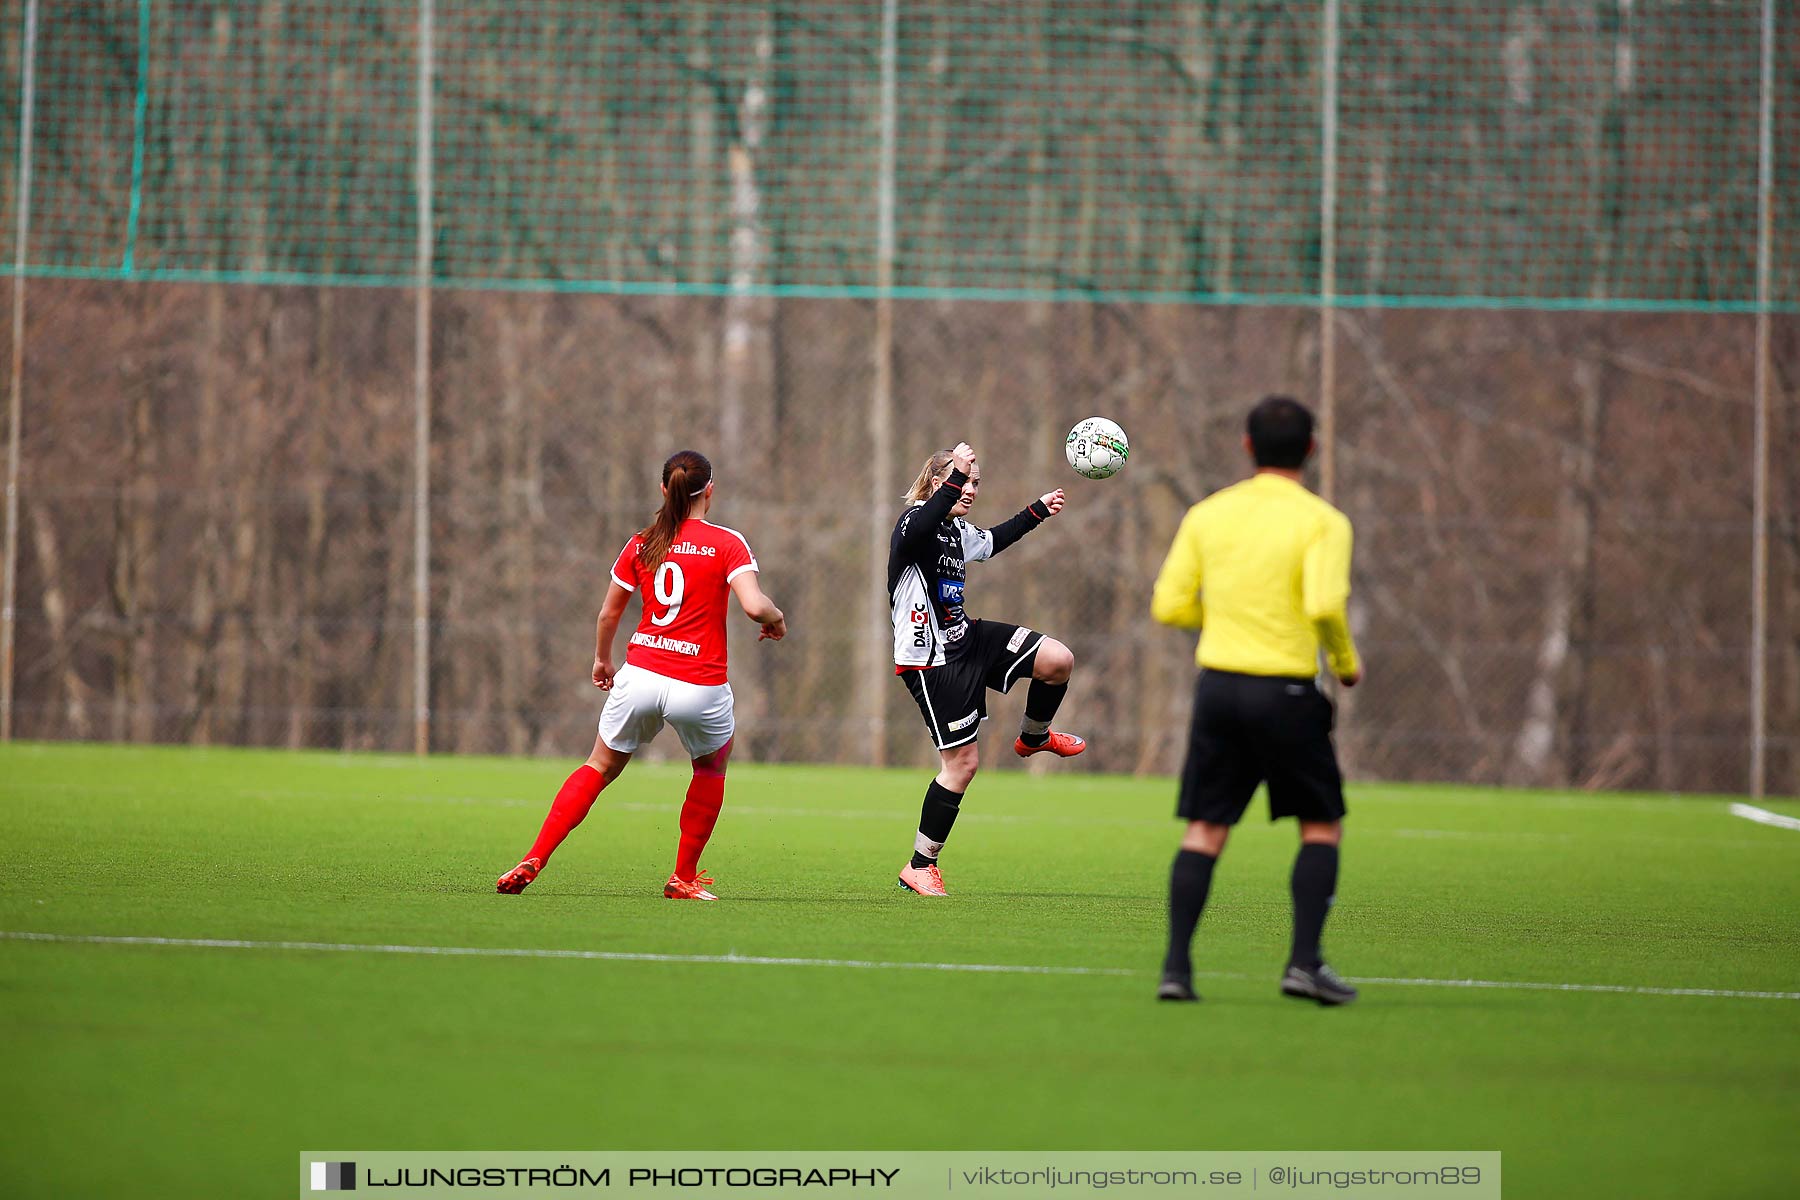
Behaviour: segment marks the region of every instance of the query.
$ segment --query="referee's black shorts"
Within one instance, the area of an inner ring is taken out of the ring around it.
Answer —
[[[1311,678],[1259,676],[1204,669],[1198,680],[1177,810],[1179,818],[1232,826],[1240,821],[1259,783],[1268,782],[1271,820],[1291,815],[1303,821],[1332,822],[1346,815],[1341,776],[1332,741],[1333,707]]]

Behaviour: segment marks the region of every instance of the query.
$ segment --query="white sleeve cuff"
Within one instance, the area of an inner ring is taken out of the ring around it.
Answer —
[[[612,581],[629,592],[635,592],[635,587],[630,583],[622,579],[615,573],[611,575]]]
[[[738,576],[746,572],[755,572],[760,570],[755,560],[753,559],[750,563],[740,566],[729,573],[726,580],[728,584],[732,582]]]

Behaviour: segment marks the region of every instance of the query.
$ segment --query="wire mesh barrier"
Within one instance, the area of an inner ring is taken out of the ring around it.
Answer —
[[[1370,777],[1723,790],[1800,790],[1800,75],[1792,2],[1146,2],[351,0],[46,4],[0,3],[0,218],[12,242],[14,359],[6,715],[11,735],[570,755],[587,747],[599,701],[586,676],[593,621],[613,554],[653,511],[661,459],[693,445],[718,465],[717,519],[747,533],[794,633],[780,646],[733,643],[741,753],[764,759],[925,762],[930,748],[890,665],[880,567],[903,487],[929,451],[964,437],[981,451],[988,522],[1061,485],[1066,513],[970,577],[971,611],[1044,628],[1077,652],[1067,722],[1090,736],[1092,769],[1166,771],[1178,764],[1193,673],[1191,637],[1149,623],[1148,588],[1184,507],[1242,474],[1241,417],[1258,395],[1285,390],[1327,412],[1321,479],[1358,530],[1352,618],[1371,678],[1343,700],[1340,743],[1351,772]],[[1101,412],[1132,434],[1131,467],[1103,483],[1077,479],[1062,462],[1062,433]]]

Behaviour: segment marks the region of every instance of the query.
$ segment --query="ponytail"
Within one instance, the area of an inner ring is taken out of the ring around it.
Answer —
[[[903,498],[909,501],[917,502],[929,499],[940,483],[938,476],[947,474],[946,468],[952,464],[953,456],[950,450],[939,450],[931,455],[908,491]]]
[[[662,469],[663,504],[648,527],[638,532],[642,542],[638,556],[646,571],[655,571],[667,555],[680,526],[688,519],[695,501],[712,481],[713,472],[710,460],[696,451],[683,450],[669,457]]]

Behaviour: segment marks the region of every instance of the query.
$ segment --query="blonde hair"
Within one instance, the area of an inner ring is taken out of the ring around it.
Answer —
[[[950,450],[939,450],[931,455],[903,498],[909,501],[916,502],[928,499],[938,486],[938,475],[947,475],[947,469],[952,462],[953,456]]]

